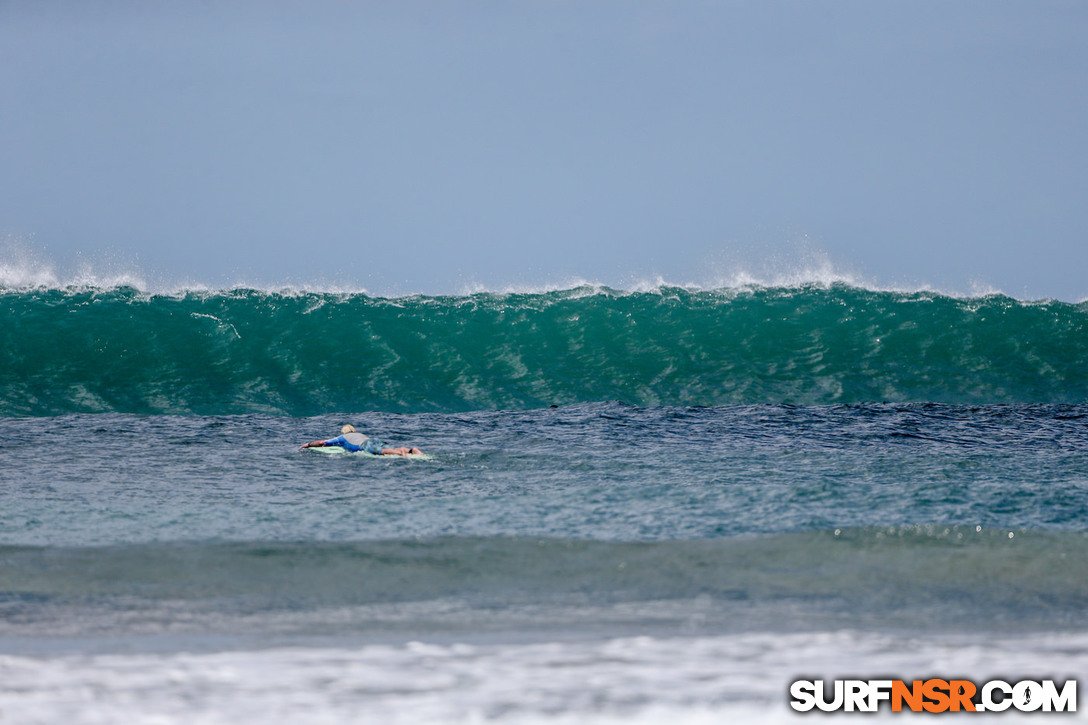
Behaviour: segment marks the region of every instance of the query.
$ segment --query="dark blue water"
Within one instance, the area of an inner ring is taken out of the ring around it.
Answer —
[[[636,541],[694,539],[866,527],[928,524],[1083,531],[1088,511],[1088,408],[1080,406],[947,406],[935,404],[839,406],[733,406],[709,408],[640,408],[613,402],[530,411],[403,415],[367,414],[298,419],[273,416],[137,416],[120,414],[0,419],[4,486],[0,491],[0,540],[7,544],[76,546],[173,541],[343,541],[445,536],[504,536]],[[348,421],[391,442],[421,446],[429,460],[343,456],[296,450],[299,443],[333,435]]]
[[[565,609],[680,601],[680,613],[658,612],[645,631],[674,631],[685,619],[687,602],[704,595],[714,602],[703,618],[706,631],[858,625],[891,631],[939,612],[949,627],[1077,627],[1088,608],[1088,459],[1088,408],[1080,406],[988,406],[906,405],[649,408],[605,403],[525,411],[400,415],[374,413],[331,417],[79,415],[1,419],[3,487],[0,491],[1,631],[15,637],[80,632],[72,612],[89,617],[96,633],[124,634],[135,611],[153,635],[184,610],[194,632],[231,630],[235,617],[290,611],[302,617],[289,628],[300,635],[330,634],[326,608],[411,603],[464,608],[454,621],[431,613],[433,633],[490,631],[495,611],[509,613],[508,632],[521,636],[539,626],[515,611],[547,605],[559,630],[578,618]],[[420,446],[430,455],[425,461],[298,450],[298,443],[333,434],[347,421],[390,441]],[[639,625],[607,616],[596,623],[600,633]],[[339,634],[374,634],[375,627],[356,623]],[[789,609],[788,626],[767,613]]]

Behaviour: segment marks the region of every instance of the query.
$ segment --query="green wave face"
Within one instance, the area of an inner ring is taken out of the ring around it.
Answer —
[[[1088,303],[1026,302],[1000,296],[964,299],[923,292],[886,292],[837,286],[696,291],[673,288],[627,293],[592,287],[545,293],[387,299],[324,293],[280,294],[248,290],[157,297],[129,289],[12,291],[0,293],[0,415],[49,415],[78,412],[227,414],[265,412],[299,415],[368,410],[408,412],[537,407],[614,399],[645,406],[774,403],[817,404],[925,401],[949,403],[1080,403],[1088,399]]]

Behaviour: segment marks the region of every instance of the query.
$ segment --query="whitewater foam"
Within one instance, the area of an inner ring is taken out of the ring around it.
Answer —
[[[840,268],[825,257],[807,255],[798,263],[786,262],[764,265],[762,271],[742,264],[734,264],[724,271],[711,273],[703,280],[672,280],[660,275],[633,276],[612,283],[576,276],[538,283],[485,284],[480,282],[463,283],[452,297],[503,297],[561,294],[569,298],[639,294],[669,294],[676,289],[691,293],[711,292],[734,294],[770,289],[786,290],[823,289],[839,286],[874,292],[890,292],[902,294],[922,293],[958,299],[970,299],[1009,295],[993,285],[972,281],[966,290],[942,289],[926,284],[887,284]],[[452,296],[421,291],[391,294],[372,291],[361,285],[320,279],[307,281],[276,282],[240,277],[223,286],[192,278],[173,279],[161,274],[150,275],[140,270],[135,262],[105,252],[92,259],[76,258],[74,270],[63,271],[58,264],[20,242],[9,240],[0,251],[0,292],[18,292],[52,290],[70,292],[133,290],[141,296],[185,297],[254,292],[285,297],[324,295],[346,298],[364,296],[379,299],[413,299]]]
[[[907,680],[936,673],[985,680],[1051,677],[1061,680],[1075,677],[1088,648],[1084,634],[1025,638],[935,639],[841,631],[786,635],[746,634],[722,637],[684,638],[634,637],[602,640],[529,644],[488,644],[412,642],[394,645],[277,648],[207,653],[77,655],[41,658],[0,656],[6,686],[0,692],[0,712],[28,722],[237,723],[321,722],[331,723],[530,723],[614,725],[629,723],[801,722],[812,718],[792,711],[787,702],[788,683],[796,679],[890,676]],[[1013,722],[1033,719],[1005,713],[997,716],[976,715],[971,720]],[[885,710],[874,717],[891,720],[898,715]]]

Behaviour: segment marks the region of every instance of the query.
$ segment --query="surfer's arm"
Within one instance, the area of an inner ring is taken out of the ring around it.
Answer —
[[[343,435],[334,439],[324,440],[315,440],[300,447],[300,451],[303,448],[315,447],[336,446],[345,447],[346,440]]]

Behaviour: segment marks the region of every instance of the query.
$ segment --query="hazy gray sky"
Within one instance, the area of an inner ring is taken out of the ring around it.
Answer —
[[[966,291],[987,284],[1019,297],[1088,297],[1088,2],[600,2],[301,2],[0,2],[0,237],[65,269],[82,263],[129,268],[167,282],[339,283],[381,293],[454,293],[476,283],[491,288],[561,284],[576,278],[619,286],[655,279],[715,286],[742,268],[762,274],[787,273],[821,261],[876,283]]]

